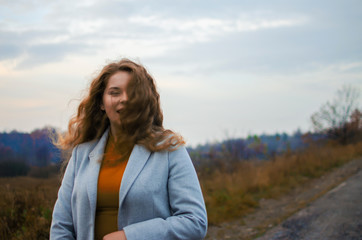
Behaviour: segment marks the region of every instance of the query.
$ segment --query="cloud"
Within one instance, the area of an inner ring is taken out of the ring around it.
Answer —
[[[239,19],[201,18],[187,19],[165,18],[158,16],[151,16],[147,17],[141,16],[130,17],[129,21],[133,23],[156,28],[160,29],[161,31],[168,32],[170,36],[178,37],[183,43],[188,42],[199,42],[212,41],[215,36],[223,36],[229,33],[245,32],[250,31],[255,31],[272,28],[276,28],[303,24],[304,19],[263,19],[247,20]]]
[[[157,4],[164,4],[164,1],[157,1],[156,5],[143,4],[135,4],[129,1],[114,2],[94,1],[83,1],[70,5],[63,2],[47,3],[40,1],[31,2],[20,6],[19,2],[15,1],[7,6],[15,16],[9,14],[5,15],[10,21],[1,21],[2,29],[0,36],[1,40],[0,49],[6,49],[6,54],[3,58],[24,58],[28,59],[20,62],[19,68],[32,67],[46,63],[59,61],[69,54],[83,54],[96,51],[100,52],[104,49],[119,45],[124,45],[131,49],[140,49],[148,57],[147,48],[155,55],[175,49],[182,49],[193,43],[215,41],[218,37],[232,34],[236,32],[253,31],[298,25],[303,23],[305,19],[299,17],[289,18],[274,17],[268,13],[266,17],[258,16],[254,19],[245,14],[235,18],[222,16],[208,17],[205,12],[197,16],[181,16],[176,13],[176,9],[170,8],[173,12],[167,13],[157,10]],[[26,13],[20,17],[15,14]],[[120,52],[129,52],[121,48]],[[139,13],[153,13],[151,14],[141,14]],[[181,4],[183,8],[187,5]]]
[[[86,48],[80,44],[74,44],[61,43],[57,44],[41,44],[28,47],[24,59],[17,64],[16,69],[22,69],[40,65],[41,64],[51,63],[62,60],[68,55],[71,55],[74,51],[79,53]]]
[[[17,45],[11,44],[3,44],[5,45],[0,45],[0,50],[1,54],[0,56],[0,60],[8,59],[12,59],[20,55],[21,55],[22,51],[21,47]]]
[[[345,64],[361,60],[362,45],[357,42],[362,42],[362,21],[357,21],[356,11],[347,6],[343,6],[345,11],[340,11],[336,9],[316,9],[309,13],[295,13],[296,17],[290,17],[288,21],[275,19],[269,21],[270,25],[263,25],[263,20],[255,21],[254,25],[260,27],[260,31],[233,31],[227,34],[223,33],[217,37],[213,36],[212,41],[206,42],[196,42],[192,44],[186,45],[179,49],[173,49],[164,55],[150,60],[171,66],[184,66],[184,69],[173,70],[180,74],[190,74],[194,72],[205,74],[213,74],[218,71],[224,72],[249,73],[261,75],[280,74],[296,74],[308,71],[313,71],[330,64]],[[253,29],[254,24],[250,24],[251,25],[243,29]],[[272,29],[273,23],[278,27]],[[293,11],[288,13],[293,16]],[[279,26],[281,22],[285,26]]]

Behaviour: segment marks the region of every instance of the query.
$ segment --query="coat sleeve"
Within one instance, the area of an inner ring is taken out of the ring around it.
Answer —
[[[156,218],[133,224],[124,227],[124,231],[128,240],[151,240],[190,239],[202,239],[205,237],[207,229],[207,217],[205,205],[197,175],[193,165],[185,147],[182,147],[177,150],[169,153],[169,167],[168,190],[170,208],[173,215],[165,219],[160,218]]]
[[[58,193],[58,197],[55,204],[53,211],[51,227],[50,232],[50,240],[63,239],[76,239],[75,231],[73,224],[73,219],[71,207],[71,198],[73,189],[75,173],[76,152],[77,146],[73,150],[72,155],[69,161]]]

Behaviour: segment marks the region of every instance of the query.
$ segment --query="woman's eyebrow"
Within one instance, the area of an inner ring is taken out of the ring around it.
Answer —
[[[118,87],[110,87],[107,89],[112,90],[120,90],[120,88]]]

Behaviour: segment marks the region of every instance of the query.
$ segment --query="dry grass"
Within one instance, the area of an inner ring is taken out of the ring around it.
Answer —
[[[200,174],[200,180],[203,190],[207,208],[209,221],[210,224],[215,224],[241,216],[251,211],[258,206],[258,203],[261,198],[273,198],[278,197],[290,190],[294,187],[307,181],[312,178],[318,177],[330,170],[362,155],[362,142],[356,144],[344,146],[336,145],[332,145],[320,147],[312,147],[300,153],[291,153],[277,157],[273,160],[265,161],[257,161],[241,162],[233,165],[233,171],[215,171],[210,174]]]
[[[1,196],[0,201],[0,239],[49,239],[49,231],[53,206],[55,202],[57,193],[59,186],[59,182],[58,178],[46,179],[38,179],[27,177],[17,177],[15,178],[0,178],[0,192]]]

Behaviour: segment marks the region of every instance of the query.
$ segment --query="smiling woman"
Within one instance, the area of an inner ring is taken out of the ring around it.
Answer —
[[[124,58],[123,60],[105,66],[99,75],[92,81],[88,95],[80,102],[77,115],[70,120],[68,131],[64,136],[60,136],[57,145],[63,149],[73,149],[72,155],[67,165],[54,209],[49,239],[126,239],[130,240],[155,239],[201,239],[206,235],[207,217],[203,197],[196,173],[185,147],[182,137],[169,130],[163,129],[163,117],[158,93],[153,79],[144,67]]]
[[[111,132],[117,132],[121,125],[121,120],[119,114],[125,103],[128,99],[126,89],[131,76],[128,72],[123,71],[119,71],[110,77],[103,95],[103,101],[101,105],[101,109],[105,111],[111,124],[111,128],[113,128]]]

